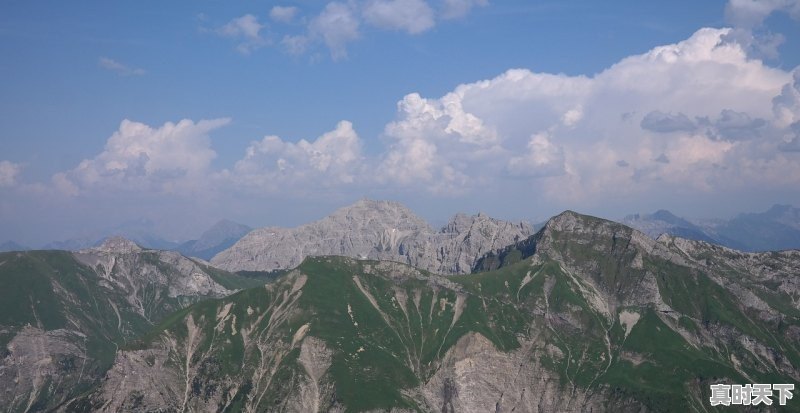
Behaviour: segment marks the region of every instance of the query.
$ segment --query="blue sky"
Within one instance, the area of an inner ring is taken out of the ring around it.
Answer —
[[[565,208],[612,217],[664,207],[689,216],[723,216],[780,203],[800,203],[800,116],[794,74],[800,61],[800,6],[796,0],[650,2],[431,0],[359,0],[336,2],[306,0],[281,2],[191,1],[146,4],[130,2],[4,2],[0,7],[0,225],[0,238],[33,244],[75,236],[141,217],[155,221],[169,239],[195,236],[216,219],[226,217],[254,225],[292,225],[315,218],[363,196],[400,200],[437,223],[456,211],[484,211],[500,217],[539,220]]]

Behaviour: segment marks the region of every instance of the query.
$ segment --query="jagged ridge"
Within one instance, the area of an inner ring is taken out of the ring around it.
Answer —
[[[528,223],[512,223],[493,219],[483,214],[475,216],[457,215],[441,230],[435,231],[422,219],[397,202],[362,200],[353,205],[341,209],[321,220],[292,229],[271,227],[253,230],[230,248],[215,256],[211,262],[216,266],[232,271],[269,271],[277,269],[290,269],[300,264],[305,257],[312,256],[338,255],[355,258],[398,261],[432,272],[454,274],[471,272],[478,258],[490,251],[498,249],[529,236],[533,231]]]

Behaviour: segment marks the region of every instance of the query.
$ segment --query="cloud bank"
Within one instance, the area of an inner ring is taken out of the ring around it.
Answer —
[[[167,195],[192,205],[200,195],[251,204],[273,199],[298,199],[316,203],[331,196],[356,197],[366,194],[407,194],[410,198],[435,200],[502,197],[512,193],[529,202],[544,202],[558,209],[671,198],[675,196],[735,200],[752,194],[754,190],[794,194],[800,185],[800,67],[792,70],[771,67],[730,35],[734,29],[704,28],[681,42],[656,47],[646,53],[630,56],[592,76],[574,76],[511,69],[492,78],[459,85],[438,98],[411,92],[397,101],[396,117],[385,125],[376,145],[366,145],[356,126],[345,119],[317,137],[254,137],[239,159],[228,165],[213,166],[217,155],[209,136],[229,123],[230,119],[168,122],[159,126],[124,120],[99,151],[72,168],[53,175],[48,183],[41,183],[64,199],[81,199],[86,204],[97,198],[154,199]],[[358,34],[359,18],[347,4],[336,4],[317,23],[320,36],[334,49]],[[6,194],[32,187],[20,181],[20,164],[0,160],[0,189]],[[322,26],[339,24],[335,33],[326,33]],[[397,30],[410,30],[398,22]]]
[[[239,42],[236,47],[237,51],[245,55],[249,54],[258,49],[265,46],[269,43],[267,39],[261,36],[261,32],[264,26],[254,14],[247,14],[231,20],[224,25],[216,29],[217,34],[221,36],[233,39]],[[277,12],[278,18],[288,18],[287,12],[283,11]]]
[[[412,35],[418,35],[433,29],[440,21],[464,18],[476,7],[489,6],[488,0],[443,0],[436,2],[424,0],[373,0],[353,1],[330,1],[318,12],[304,15],[300,7],[277,5],[272,7],[268,14],[268,19],[277,24],[269,25],[265,18],[263,22],[257,14],[247,14],[234,18],[213,31],[219,35],[237,41],[236,49],[241,53],[247,55],[260,48],[277,43],[290,55],[302,55],[322,45],[327,48],[333,61],[348,58],[348,45],[364,36],[365,31],[374,30],[400,31]],[[275,32],[267,36],[263,32]]]
[[[731,29],[701,29],[688,39],[624,59],[593,77],[531,72],[525,69],[512,69],[491,79],[461,85],[437,99],[410,92],[398,102],[396,119],[384,126],[382,150],[365,155],[362,141],[351,122],[341,121],[333,130],[311,140],[288,141],[273,135],[251,143],[242,158],[231,167],[213,171],[209,166],[216,155],[207,134],[229,122],[225,119],[194,121],[186,120],[154,127],[126,120],[108,140],[103,152],[52,178],[63,193],[75,194],[105,187],[177,193],[232,187],[247,193],[310,193],[317,189],[363,192],[378,187],[420,191],[434,196],[476,193],[481,188],[513,184],[534,191],[551,200],[565,203],[614,197],[641,196],[673,190],[705,192],[745,190],[753,186],[795,188],[800,182],[800,162],[797,158],[800,126],[800,70],[788,71],[770,67],[748,54],[744,46],[730,39]],[[349,5],[332,2],[312,25],[334,51],[357,35],[358,24]],[[393,7],[404,0],[374,2],[374,7]],[[14,182],[13,173],[3,172],[1,183]],[[255,37],[259,30],[254,27],[248,34]],[[396,27],[404,27],[399,15]]]
[[[183,193],[190,194],[196,191],[208,189],[209,164],[217,155],[210,145],[209,132],[228,123],[230,119],[215,119],[196,122],[185,120],[174,123],[168,122],[157,128],[129,120],[123,120],[118,130],[107,141],[103,151],[91,159],[84,159],[73,169],[55,174],[52,179],[57,189],[68,195],[76,195],[83,193],[118,191],[136,191],[160,193]]]

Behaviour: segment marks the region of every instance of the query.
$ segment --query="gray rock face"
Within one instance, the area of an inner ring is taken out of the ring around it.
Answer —
[[[3,389],[0,399],[0,405],[7,411],[41,411],[46,405],[45,399],[63,400],[76,391],[75,387],[80,386],[82,391],[88,388],[85,378],[93,373],[87,366],[91,364],[85,348],[86,336],[74,330],[60,329],[46,332],[36,327],[24,326],[7,345],[7,354],[0,365],[0,385]]]
[[[520,349],[510,352],[504,352],[496,348],[490,340],[477,333],[468,333],[443,357],[441,368],[425,383],[422,392],[425,403],[431,411],[456,412],[510,412],[529,413],[605,411],[609,395],[604,389],[598,392],[591,393],[579,388],[574,391],[567,389],[560,383],[558,374],[542,366],[536,352],[537,340],[528,340],[523,342]],[[617,411],[626,411],[620,405]]]
[[[186,297],[222,297],[233,292],[219,284],[202,268],[195,262],[175,252],[151,250],[146,251],[133,242],[119,236],[107,240],[98,247],[79,251],[72,254],[78,261],[97,271],[102,286],[125,295],[129,304],[148,320],[179,308],[174,307]],[[165,305],[173,300],[175,304]]]
[[[108,253],[115,253],[120,254],[140,252],[143,249],[134,242],[123,237],[117,236],[108,238],[98,247],[89,249],[89,250],[94,251]]]
[[[461,214],[454,216],[448,224],[438,231],[398,202],[362,200],[353,205],[341,209],[321,220],[295,228],[263,228],[252,231],[227,250],[215,256],[211,261],[214,266],[231,271],[247,270],[256,271],[267,271],[292,268],[300,264],[305,257],[312,256],[337,255],[360,259],[372,259],[402,262],[434,273],[459,274],[470,273],[477,259],[488,252],[501,248],[532,235],[532,227],[525,222],[513,223],[494,219],[482,214],[471,216]]]

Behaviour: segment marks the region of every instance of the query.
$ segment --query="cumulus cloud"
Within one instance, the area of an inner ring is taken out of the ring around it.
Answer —
[[[576,125],[583,117],[583,113],[582,108],[578,107],[565,112],[561,119],[562,124],[568,127],[572,127]]]
[[[348,45],[362,37],[362,30],[376,29],[400,31],[415,35],[423,33],[433,28],[440,19],[451,19],[466,16],[475,6],[488,6],[488,0],[443,0],[435,11],[428,0],[371,0],[355,1],[330,1],[316,16],[305,18],[297,18],[299,12],[298,8],[277,6],[271,10],[270,17],[276,22],[308,21],[305,31],[300,33],[284,33],[279,44],[290,54],[298,55],[311,51],[319,44],[324,44],[329,49],[332,60],[340,60],[347,57]]]
[[[511,175],[533,178],[560,175],[564,173],[564,153],[563,148],[552,143],[547,133],[539,133],[532,136],[527,146],[528,151],[522,156],[512,156],[509,161],[508,166],[508,170]]]
[[[107,140],[104,150],[94,158],[82,160],[74,169],[54,175],[53,184],[65,194],[76,195],[82,190],[142,190],[158,192],[189,192],[203,188],[211,161],[216,157],[216,153],[210,146],[209,132],[228,123],[230,119],[202,120],[196,123],[186,119],[176,123],[168,122],[157,128],[125,119],[120,125],[119,129]]]
[[[800,121],[794,123],[788,128],[786,136],[789,139],[780,145],[780,150],[786,152],[800,152]]]
[[[285,23],[289,23],[293,21],[299,11],[298,7],[288,6],[274,6],[270,11],[269,15],[272,20],[276,22]]]
[[[693,131],[696,127],[695,123],[685,115],[683,113],[671,114],[655,110],[644,116],[640,124],[643,129],[658,133],[684,132]]]
[[[778,12],[787,13],[793,20],[800,20],[800,1],[796,0],[729,0],[725,9],[726,21],[733,26],[733,30],[726,35],[726,40],[737,42],[749,53],[757,57],[770,58],[778,58],[778,48],[785,40],[784,36],[778,33],[773,33],[764,27],[764,21],[772,14]]]
[[[786,126],[798,121],[800,121],[800,68],[796,68],[793,72],[793,80],[782,87],[781,93],[772,100],[772,109],[774,115],[782,126]]]
[[[350,122],[342,121],[334,129],[312,140],[292,141],[272,135],[250,144],[243,158],[225,170],[209,170],[214,155],[207,133],[225,124],[227,120],[169,123],[157,128],[126,120],[108,141],[104,152],[53,178],[52,184],[66,194],[78,194],[94,188],[105,190],[124,188],[166,192],[190,192],[210,183],[258,194],[375,188],[404,189],[438,195],[475,193],[482,189],[534,191],[538,197],[567,205],[582,201],[599,202],[612,196],[615,200],[648,198],[674,190],[698,193],[741,191],[755,187],[782,190],[800,185],[800,107],[799,74],[768,66],[747,53],[743,45],[728,40],[729,29],[701,29],[686,40],[623,59],[595,76],[572,76],[513,69],[490,79],[460,85],[439,98],[410,93],[398,101],[396,118],[385,126],[381,139],[385,146],[370,155],[362,153],[362,142]],[[355,18],[350,5],[335,3],[324,23],[330,26]],[[349,33],[357,35],[357,21]]]
[[[327,4],[323,11],[310,22],[309,27],[309,33],[312,38],[319,37],[327,45],[330,50],[331,56],[334,60],[339,60],[347,57],[346,44],[359,38],[359,27],[360,23],[351,4],[332,2]]]
[[[727,39],[730,29],[701,29],[685,41],[655,48],[643,54],[628,57],[593,77],[557,75],[514,69],[492,79],[461,85],[437,100],[410,93],[398,105],[398,118],[387,126],[384,133],[389,145],[378,172],[384,180],[437,192],[447,183],[452,191],[467,190],[489,183],[501,184],[508,175],[524,179],[552,199],[570,201],[617,195],[623,196],[664,190],[667,185],[698,191],[740,189],[752,184],[770,187],[800,184],[800,164],[789,158],[794,139],[786,137],[787,122],[798,118],[796,77],[750,56],[742,45]],[[670,140],[659,137],[669,132]],[[776,172],[765,175],[765,169]]]
[[[146,73],[144,69],[130,67],[117,61],[107,57],[100,57],[98,60],[98,64],[100,67],[110,71],[112,71],[122,76],[140,76]]]
[[[441,11],[442,18],[447,19],[461,18],[468,14],[474,7],[488,6],[489,2],[488,0],[443,0]]]
[[[435,25],[434,12],[425,0],[369,0],[364,6],[362,13],[367,23],[380,28],[395,30],[402,30],[412,34],[417,34],[429,30]]]
[[[303,139],[295,143],[284,140],[277,136],[266,136],[260,141],[252,142],[247,148],[244,158],[237,162],[232,171],[223,171],[223,175],[239,186],[247,190],[293,192],[342,185],[353,184],[363,172],[363,158],[361,152],[361,142],[351,123],[347,121],[340,121],[335,129],[320,136],[312,142]]]
[[[791,140],[791,141],[781,144],[780,148],[782,151],[789,152],[800,152],[800,137],[796,137]]]
[[[299,55],[304,54],[309,44],[309,40],[308,37],[301,35],[287,35],[281,40],[281,44],[289,54],[295,55]]]
[[[237,50],[243,54],[248,54],[257,49],[267,45],[267,40],[261,36],[260,32],[265,26],[259,22],[257,17],[251,14],[247,14],[233,19],[226,24],[218,28],[216,32],[222,36],[238,40]]]
[[[496,131],[484,125],[483,121],[464,109],[459,92],[453,92],[437,100],[428,100],[415,93],[407,95],[398,105],[398,119],[386,126],[384,133],[389,142],[389,148],[383,157],[379,173],[380,179],[402,185],[423,184],[432,192],[460,192],[466,181],[466,174],[458,172],[469,164],[473,165],[490,156],[498,150]]]
[[[407,139],[395,143],[390,150],[382,159],[377,177],[378,182],[400,187],[423,188],[429,192],[436,195],[465,193],[468,176],[449,164],[439,151],[438,146],[423,139]]]
[[[726,6],[725,13],[726,20],[730,23],[738,27],[749,28],[751,29],[762,25],[765,19],[774,12],[784,12],[788,13],[790,17],[796,20],[800,19],[800,1],[796,0],[729,0]]]
[[[0,187],[10,187],[15,185],[17,177],[21,169],[21,165],[4,160],[0,162]]]
[[[738,140],[751,139],[759,137],[762,129],[766,124],[766,120],[759,118],[752,118],[749,114],[728,109],[721,110],[720,116],[715,125],[718,132],[723,138],[731,140]]]

